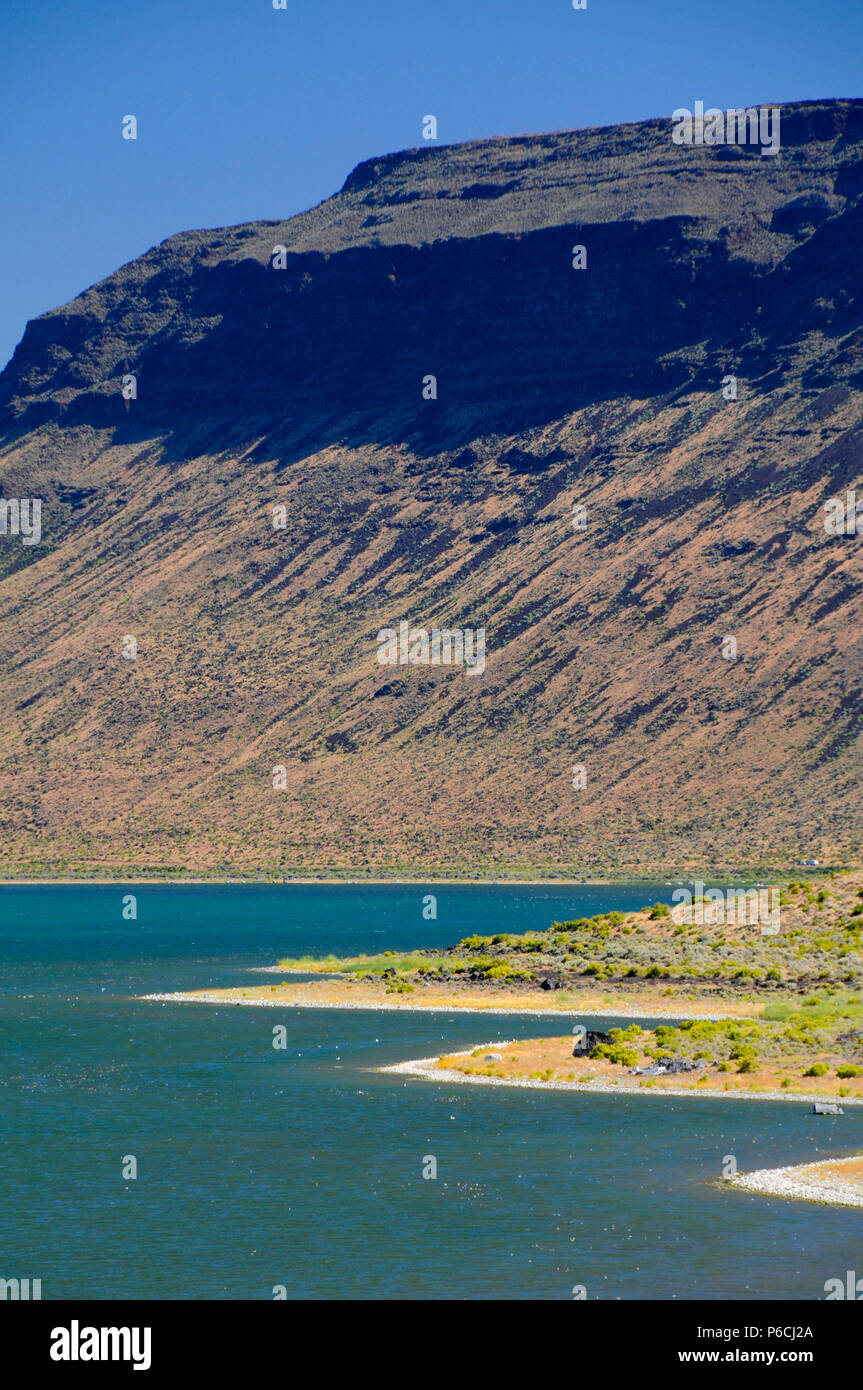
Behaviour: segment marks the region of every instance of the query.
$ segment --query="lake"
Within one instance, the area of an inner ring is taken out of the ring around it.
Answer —
[[[612,908],[633,909],[672,893],[654,886],[344,886],[304,885],[62,886],[0,887],[0,1278],[41,1278],[43,1299],[271,1299],[277,1285],[292,1299],[570,1299],[577,1284],[598,1299],[823,1299],[823,1283],[860,1263],[863,1211],[762,1198],[713,1186],[727,1154],[744,1170],[863,1150],[863,1110],[849,1108],[843,1117],[813,1117],[805,1103],[611,1096],[436,1083],[374,1072],[383,1064],[503,1039],[560,1033],[561,1019],[144,1003],[136,994],[261,982],[250,970],[292,956],[444,945],[472,932],[521,931]],[[138,898],[138,920],[122,919],[122,897],[132,891]],[[429,891],[438,897],[437,921],[422,919],[422,898]],[[271,1046],[276,1023],[287,1027],[287,1050]],[[421,1177],[426,1155],[437,1158],[437,1180]],[[137,1159],[137,1180],[123,1179],[123,1160]]]

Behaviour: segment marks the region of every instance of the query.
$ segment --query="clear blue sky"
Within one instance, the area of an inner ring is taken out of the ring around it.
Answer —
[[[436,115],[440,142],[634,120],[661,115],[699,99],[720,107],[861,94],[863,0],[589,0],[586,11],[574,11],[570,0],[287,0],[286,11],[274,11],[271,0],[0,0],[0,102],[4,204],[0,228],[3,286],[0,314],[0,366],[9,357],[29,318],[65,301],[176,231],[292,215],[336,191],[357,161],[421,143],[421,118]],[[138,118],[137,142],[121,139],[122,116]]]

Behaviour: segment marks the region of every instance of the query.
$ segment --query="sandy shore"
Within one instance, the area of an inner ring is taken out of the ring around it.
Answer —
[[[761,1091],[739,1090],[729,1091],[696,1087],[668,1086],[660,1090],[639,1084],[628,1077],[618,1083],[553,1080],[546,1081],[521,1078],[501,1078],[478,1075],[467,1075],[460,1070],[439,1067],[440,1056],[403,1062],[376,1069],[380,1072],[413,1076],[427,1080],[449,1083],[551,1090],[572,1091],[581,1093],[648,1096],[671,1096],[692,1099],[709,1098],[713,1099],[797,1102],[806,1104],[832,1098],[817,1094],[790,1094],[779,1090]],[[511,1044],[499,1041],[479,1045],[482,1050],[494,1051]],[[450,1057],[471,1057],[476,1049],[445,1054]],[[863,1105],[863,1099],[846,1098],[842,1105]]]
[[[764,1195],[842,1206],[863,1207],[863,1160],[859,1155],[847,1159],[818,1161],[810,1164],[759,1170],[744,1174],[738,1174],[724,1181],[737,1188]]]
[[[432,1013],[475,1012],[481,1013],[502,1012],[530,1015],[543,1015],[552,1011],[539,1009],[500,1009],[439,1004],[419,1005],[394,1002],[356,1002],[352,1000],[324,1000],[317,998],[290,997],[292,998],[242,997],[229,996],[229,991],[215,992],[200,991],[192,993],[170,993],[136,996],[142,1000],[167,1003],[198,1003],[231,1006],[342,1010],[379,1012],[384,1011],[398,1011]]]
[[[307,976],[312,972],[308,969],[289,967],[281,967],[277,964],[257,967],[248,967],[250,973],[277,974],[281,976]],[[342,979],[350,977],[349,972],[333,970],[328,970],[323,977],[329,979]]]
[[[335,992],[302,993],[296,988],[287,994],[255,989],[236,988],[221,990],[148,994],[138,997],[148,1001],[168,1003],[189,1003],[278,1008],[337,1009],[360,1011],[395,1011],[440,1014],[447,1013],[509,1014],[522,1016],[543,1017],[564,1015],[577,1018],[666,1019],[691,1018],[716,1022],[728,1016],[725,1012],[698,1012],[682,1007],[637,1008],[623,1001],[616,1007],[595,1002],[528,1005],[510,998],[492,996],[484,998],[465,994],[463,1000],[432,998],[427,1002],[405,1002],[398,996],[382,998],[379,994],[366,996],[360,991],[348,999]]]

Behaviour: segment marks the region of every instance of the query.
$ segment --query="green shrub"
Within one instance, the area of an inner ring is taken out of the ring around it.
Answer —
[[[508,979],[526,973],[513,971],[505,964],[498,964],[488,968],[485,972],[486,979]]]
[[[633,1049],[617,1044],[598,1044],[589,1055],[596,1058],[602,1058],[614,1064],[629,1067],[637,1066],[638,1060],[638,1053]]]
[[[610,1029],[608,1035],[612,1042],[616,1044],[630,1042],[640,1037],[644,1031],[638,1024],[633,1024],[625,1029],[617,1028]]]
[[[826,1075],[829,1069],[826,1063],[820,1062],[812,1065],[804,1072],[804,1076],[820,1077]]]
[[[675,1027],[667,1025],[658,1025],[654,1031],[654,1036],[657,1043],[661,1046],[669,1046],[676,1040],[678,1031]]]

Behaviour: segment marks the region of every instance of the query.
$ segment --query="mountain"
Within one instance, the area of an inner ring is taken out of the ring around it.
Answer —
[[[676,146],[667,120],[403,151],[358,165],[337,195],[294,219],[176,235],[63,306],[32,321],[0,379],[0,475],[3,499],[42,499],[41,543],[0,534],[0,825],[5,873],[662,873],[852,860],[860,854],[862,539],[826,532],[824,503],[863,482],[863,309],[859,257],[863,236],[863,100],[784,105],[779,154],[765,157],[756,146]],[[416,628],[485,629],[486,667],[378,664],[378,632],[404,620]]]

